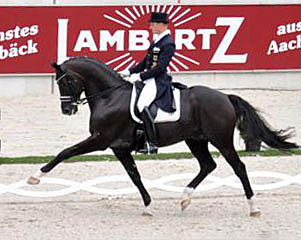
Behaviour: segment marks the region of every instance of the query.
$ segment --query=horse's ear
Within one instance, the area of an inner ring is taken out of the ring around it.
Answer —
[[[61,70],[60,65],[59,66],[56,62],[52,62],[50,65],[55,69],[57,70]]]

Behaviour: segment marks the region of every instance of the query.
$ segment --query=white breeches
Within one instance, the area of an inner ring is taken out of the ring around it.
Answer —
[[[142,112],[145,107],[149,107],[152,102],[153,102],[155,98],[157,93],[157,89],[155,79],[153,78],[149,79],[144,81],[145,86],[143,88],[139,98],[138,101],[137,105],[139,112]]]

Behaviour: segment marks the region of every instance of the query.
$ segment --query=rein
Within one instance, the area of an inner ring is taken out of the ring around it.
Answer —
[[[76,101],[76,105],[85,104],[92,100],[94,100],[98,98],[102,97],[119,88],[128,83],[126,82],[119,85],[115,86],[114,86],[103,91],[99,93],[93,94],[89,96],[88,96],[85,98],[79,99]]]

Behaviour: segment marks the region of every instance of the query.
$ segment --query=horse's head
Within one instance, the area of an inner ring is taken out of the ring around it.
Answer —
[[[61,66],[56,63],[50,64],[55,68],[56,72],[56,81],[58,85],[60,94],[61,107],[62,113],[66,115],[70,115],[74,114],[78,111],[78,107],[77,107],[80,96],[84,89],[83,81],[82,80],[79,74],[76,73],[70,70],[63,70]]]

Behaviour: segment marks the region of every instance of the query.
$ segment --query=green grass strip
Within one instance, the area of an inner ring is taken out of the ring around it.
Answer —
[[[13,158],[9,157],[0,157],[0,164],[35,164],[46,163],[52,160],[55,156],[31,156],[27,157],[17,157]],[[188,159],[193,158],[192,154],[187,152],[183,152],[179,153],[163,153],[155,155],[137,155],[133,154],[134,160],[157,160],[180,159]],[[268,157],[297,155],[301,155],[301,149],[297,149],[295,150],[286,151],[272,150],[266,150],[258,152],[254,152],[238,151],[240,157],[261,156]],[[95,161],[117,161],[116,157],[113,155],[83,155],[81,156],[75,156],[65,161],[68,162],[74,162]],[[221,153],[217,152],[211,152],[214,158],[219,157]]]

